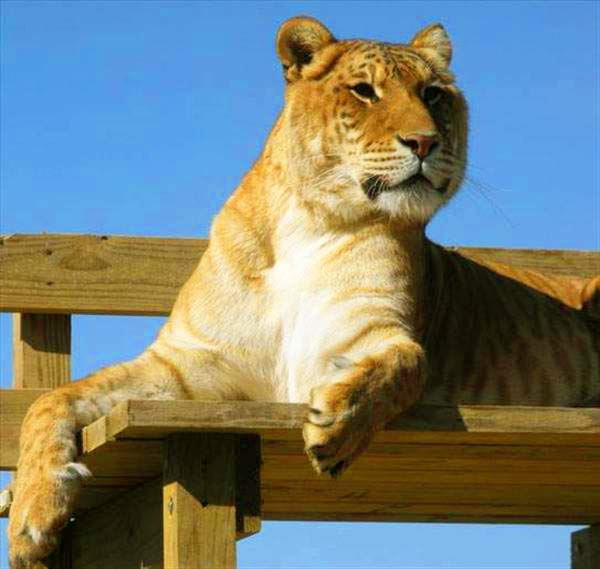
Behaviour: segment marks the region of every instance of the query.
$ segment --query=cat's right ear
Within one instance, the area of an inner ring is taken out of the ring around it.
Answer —
[[[286,81],[291,82],[301,77],[302,67],[312,61],[314,54],[330,44],[336,41],[330,31],[319,21],[310,17],[301,16],[292,18],[283,23],[278,31],[276,39],[276,48],[277,54],[282,64]]]

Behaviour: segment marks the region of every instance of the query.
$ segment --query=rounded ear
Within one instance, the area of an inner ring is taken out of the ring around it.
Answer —
[[[336,41],[333,35],[324,25],[314,18],[301,16],[292,18],[283,23],[279,29],[276,39],[276,46],[277,54],[283,66],[286,79],[291,81],[300,77],[300,71],[303,65],[310,63],[315,53],[330,44]]]
[[[440,24],[432,24],[418,32],[413,38],[410,44],[412,47],[428,51],[430,55],[439,59],[447,66],[449,65],[452,57],[452,45],[449,37],[444,27]]]

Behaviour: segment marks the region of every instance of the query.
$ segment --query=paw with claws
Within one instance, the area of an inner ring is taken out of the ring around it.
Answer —
[[[56,545],[59,531],[68,523],[82,479],[91,475],[88,469],[83,464],[72,462],[52,471],[44,470],[39,466],[20,472],[14,488],[14,499],[10,507],[10,516],[8,530],[10,549],[9,555],[11,569],[32,569],[38,567],[37,562],[50,554]]]
[[[377,431],[398,414],[413,404],[419,397],[423,384],[423,351],[419,345],[411,342],[390,348],[384,352],[364,358],[356,363],[348,362],[347,366],[335,381],[311,389],[308,415],[303,431],[306,451],[313,466],[318,473],[326,472],[335,477],[340,474],[365,450]]]

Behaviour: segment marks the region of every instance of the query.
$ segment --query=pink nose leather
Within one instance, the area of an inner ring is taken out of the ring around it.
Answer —
[[[410,134],[401,139],[403,144],[410,147],[413,152],[422,160],[428,156],[438,144],[438,139],[437,135]]]

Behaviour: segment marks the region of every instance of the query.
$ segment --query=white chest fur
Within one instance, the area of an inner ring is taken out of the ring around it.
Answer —
[[[275,250],[276,261],[266,277],[266,283],[270,300],[270,320],[280,331],[276,368],[279,381],[286,384],[286,399],[290,401],[304,401],[312,383],[324,374],[326,364],[322,357],[326,343],[326,337],[332,333],[332,322],[336,316],[336,310],[333,305],[334,287],[334,277],[325,260],[339,245],[340,237],[330,234],[318,235],[309,233],[293,214],[289,213],[283,218],[276,234],[277,239]]]

